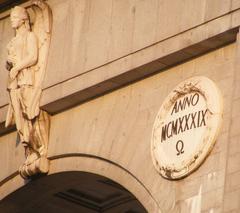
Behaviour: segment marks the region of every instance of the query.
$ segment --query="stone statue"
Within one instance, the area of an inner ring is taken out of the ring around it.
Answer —
[[[50,41],[52,16],[49,6],[43,0],[35,0],[31,9],[34,11],[35,19],[34,24],[31,24],[29,14],[25,8],[17,6],[12,9],[10,17],[12,27],[15,31],[15,36],[9,43],[7,47],[8,56],[6,63],[6,67],[9,72],[8,89],[10,97],[10,102],[5,125],[7,127],[16,124],[16,126],[20,141],[24,144],[26,157],[25,163],[20,167],[19,172],[24,179],[38,173],[47,173],[49,169],[49,162],[47,159],[48,137],[49,127],[49,117],[47,113],[40,109],[39,105],[42,88],[42,84],[45,72],[47,58]]]

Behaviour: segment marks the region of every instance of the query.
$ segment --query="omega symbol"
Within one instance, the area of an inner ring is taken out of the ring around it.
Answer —
[[[176,144],[177,155],[183,154],[184,153],[184,149],[183,151],[184,147],[184,144],[182,140],[178,140]]]

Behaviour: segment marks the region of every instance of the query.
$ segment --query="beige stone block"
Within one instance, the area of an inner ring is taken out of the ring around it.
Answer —
[[[232,22],[231,26],[232,28],[237,27],[239,27],[239,23],[240,11],[239,10],[235,12],[231,15],[232,17],[232,21],[230,22]]]
[[[225,50],[223,53],[223,57],[219,58],[219,60],[216,60],[216,66],[214,70],[213,71],[212,75],[213,75],[215,80],[218,81],[222,81],[220,80],[232,78],[233,79],[235,72],[235,67],[234,62],[231,58],[231,60],[227,59],[225,52],[226,54]],[[234,56],[235,55],[232,55],[232,59]],[[221,62],[225,61],[224,62],[224,63]],[[227,94],[230,95],[230,94],[231,93]],[[232,52],[235,50],[231,51]],[[227,73],[226,71],[227,69]]]
[[[235,153],[237,154],[231,155],[228,157],[227,166],[227,172],[228,174],[236,172],[240,170],[240,153]]]
[[[188,203],[185,201],[178,201],[176,204],[175,208],[177,213],[180,212],[190,212],[191,211],[191,207],[189,207]]]
[[[169,1],[159,1],[158,10],[157,25],[157,27],[158,25],[156,34],[157,40],[161,40],[168,37],[171,35],[175,34],[180,31],[180,13],[176,12],[180,8],[182,9],[180,5],[181,3],[181,1],[177,1],[171,0]],[[169,14],[172,14],[170,17]]]
[[[233,99],[236,100],[234,99],[239,99],[240,97],[240,83],[239,82],[240,81],[236,82],[234,86]],[[238,70],[237,72],[239,72]]]
[[[226,114],[223,114],[223,121],[220,131],[222,132],[220,133],[224,133],[228,132],[231,127],[231,117],[230,113]]]
[[[0,21],[0,31],[2,35],[3,33],[3,21]],[[3,38],[1,36],[0,39],[1,43],[3,40]],[[0,45],[1,45],[1,44],[0,43]]]
[[[24,152],[24,148],[19,143],[16,139],[17,138],[16,133],[17,132],[14,132],[7,135],[3,136],[0,137],[0,167],[4,169],[2,171],[0,174],[0,181],[4,180],[6,178],[10,175],[11,175],[17,171],[18,171],[19,166],[24,162],[25,158]]]
[[[205,175],[198,177],[190,175],[190,176],[182,180],[177,183],[177,199],[180,200],[185,200],[197,195],[200,189],[203,197],[206,194],[219,189],[220,188],[224,187],[225,174],[225,170],[219,170],[217,171],[211,172]]]
[[[102,111],[103,116],[101,121],[98,125],[102,125],[101,122],[106,122],[107,124],[104,135],[102,135],[102,139],[97,143],[100,143],[98,153],[101,155],[108,156],[109,158],[113,157],[114,159],[119,158],[122,147],[126,144],[126,138],[127,138],[133,124],[133,120],[132,120],[136,114],[136,112],[130,111],[133,113],[129,114],[128,108],[129,110],[133,109],[133,105],[131,102],[131,96],[130,98],[126,92],[125,95],[122,92],[117,94],[117,95],[114,99],[113,97],[114,102],[112,102],[112,104],[108,106],[108,110]],[[106,112],[110,115],[106,117],[110,119],[106,121],[105,115]],[[126,122],[127,117],[129,117],[129,119],[127,123]],[[105,108],[107,109],[107,105]]]
[[[110,30],[111,35],[110,42],[111,42],[109,50],[109,60],[113,60],[129,53],[132,49],[133,33],[135,18],[135,11],[134,13],[135,7],[135,3],[134,1],[124,0],[120,1],[116,0],[113,0],[112,5],[112,15],[111,20],[112,18],[111,31]]]
[[[73,83],[69,82],[64,85],[64,92],[65,90],[67,94],[71,94],[73,92],[73,88],[75,92],[76,92],[84,90],[88,90],[90,93],[92,89],[92,92],[94,95],[94,89],[95,91],[96,95],[101,87],[106,87],[106,85],[112,85],[109,90],[117,85],[118,84],[112,81],[108,81],[108,78],[111,76],[108,76],[109,72],[109,67],[107,66],[103,66],[98,70],[98,74],[97,72],[91,72],[87,73],[83,76],[80,76],[77,78],[72,79]],[[72,84],[74,84],[75,85],[71,87]],[[65,86],[66,84],[66,88]]]
[[[5,121],[8,108],[8,105],[5,106],[0,108],[0,123],[6,122]]]
[[[86,58],[86,46],[87,36],[88,24],[90,13],[91,1],[81,0],[80,1],[76,0],[69,0],[69,4],[66,8],[68,15],[66,20],[64,33],[65,35],[63,49],[64,47],[64,55],[61,63],[63,67],[64,71],[62,73],[61,77],[61,81],[68,79],[72,77],[80,74],[84,72],[84,65]],[[66,69],[68,70],[66,73]]]
[[[239,153],[240,153],[240,135],[236,135],[238,136],[231,137],[229,143],[229,155],[233,155]]]
[[[228,45],[224,48],[220,48],[223,50],[223,54],[225,61],[225,62],[230,61],[235,61],[235,59],[236,55],[237,57],[236,52],[238,46],[237,43],[233,43]],[[225,74],[227,74],[226,72]]]
[[[156,90],[150,91],[147,93],[143,94],[140,100],[140,109],[138,110],[148,110],[149,114],[149,116],[153,114],[154,115],[156,116],[156,114],[158,111],[162,103],[163,103],[164,97],[159,95],[160,93],[160,91],[164,94],[164,90],[165,91],[168,89],[166,88],[161,88],[161,90]],[[156,117],[152,118],[154,120],[155,118]]]
[[[129,70],[127,71],[131,70],[132,66],[132,55],[128,55],[130,56],[127,56],[118,60],[117,60],[115,64],[113,63],[109,63],[111,64],[106,65],[107,75],[110,80],[110,77],[112,81],[114,81],[116,80],[112,78],[118,76],[124,73],[124,71]],[[126,79],[125,81],[122,82],[126,82]],[[125,78],[127,78],[126,76]]]
[[[209,1],[206,1],[205,12],[205,21],[210,20],[216,17],[220,16],[229,12],[231,8],[231,0],[213,0]]]
[[[135,5],[132,10],[134,14],[134,25],[133,38],[133,42],[132,51],[135,51],[147,46],[155,42],[156,36],[155,38],[156,32],[158,9],[158,5],[159,1],[157,0],[137,0],[135,1]]]
[[[19,175],[14,176],[13,174],[13,177],[0,187],[0,199],[1,199],[12,193],[18,189],[19,188],[24,186],[25,184],[26,186],[26,180],[25,180]]]
[[[201,60],[196,61],[195,64],[195,73],[198,73],[207,77],[213,80],[215,80],[212,77],[212,73],[214,72],[214,68],[208,65],[212,63],[211,61],[212,61],[211,57],[208,58],[208,59],[203,56],[204,57],[199,59]]]
[[[51,1],[51,6],[53,14],[54,19],[53,20],[53,27],[51,44],[48,67],[47,68],[45,85],[50,86],[48,85],[54,84],[61,80],[66,72],[64,71],[67,65],[69,76],[72,75],[70,67],[71,67],[72,57],[77,57],[70,54],[78,46],[77,39],[74,46],[72,46],[72,42],[74,38],[76,33],[79,32],[79,27],[82,27],[82,23],[77,26],[75,26],[74,18],[75,14],[74,14],[72,6],[73,0],[68,1],[64,1],[60,0],[61,1]],[[75,4],[75,8],[79,8],[78,16],[82,18],[82,13],[76,2]],[[78,61],[81,61],[83,57],[80,53],[76,53],[80,56]],[[59,44],[61,44],[61,51],[59,51]],[[81,4],[84,5],[84,1],[81,1]],[[76,27],[75,33],[72,31]],[[64,25],[64,33],[62,29]],[[58,63],[60,59],[61,63]],[[56,69],[57,66],[57,71],[54,72]],[[61,42],[64,41],[64,43]]]
[[[132,110],[132,114],[127,114],[120,120],[122,124],[120,125],[118,124],[120,131],[117,131],[115,135],[115,140],[112,147],[112,151],[109,156],[114,161],[118,161],[126,165],[126,164],[130,164],[136,158],[140,156],[142,152],[140,151],[139,150],[139,155],[134,156],[136,155],[131,150],[137,150],[142,148],[145,147],[146,154],[145,155],[145,159],[147,156],[149,161],[150,159],[150,151],[147,151],[146,144],[142,144],[142,146],[138,146],[137,142],[142,143],[140,141],[144,140],[145,137],[146,140],[147,132],[146,127],[145,129],[143,125],[136,125],[134,117],[135,119],[137,115],[137,113],[133,111]],[[131,120],[128,120],[128,124],[124,125],[127,121],[127,117],[131,117]],[[126,143],[129,141],[135,141],[131,143]],[[145,133],[141,136],[141,133]],[[136,167],[132,166],[134,167],[132,168],[138,168]],[[125,156],[124,158],[121,156]]]
[[[137,68],[148,63],[150,61],[154,60],[155,55],[154,52],[155,54],[154,48],[150,47],[151,48],[147,48],[143,50],[139,51],[135,53],[134,57],[132,57],[132,66],[130,67],[134,68]]]
[[[80,149],[83,153],[86,145],[89,132],[91,130],[89,122],[90,121],[86,119],[94,120],[95,112],[97,109],[95,105],[92,105],[87,108],[86,105],[82,105],[81,111],[77,113],[76,110],[70,110],[65,112],[52,117],[51,124],[49,143],[49,156],[55,155],[62,154],[62,150],[67,153],[71,152],[75,152]],[[76,125],[81,128],[80,135],[81,133],[81,138],[79,138],[79,128],[73,128],[73,125]],[[60,130],[64,127],[64,131]],[[65,134],[66,131],[69,134]]]
[[[215,22],[208,22],[206,25],[206,29],[208,38],[210,38],[218,34],[219,33],[226,31],[228,29],[230,29],[231,25],[231,16],[223,16],[216,19]],[[219,1],[219,0],[213,0],[212,2],[208,1],[210,4],[214,2]],[[222,1],[227,1],[225,0],[220,0]],[[230,2],[230,0],[226,0],[229,2]],[[218,5],[221,6],[223,5]],[[224,9],[226,9],[225,7]]]
[[[62,98],[62,85],[60,84],[61,85],[57,85],[53,87],[51,87],[45,90],[44,89],[42,95],[43,97],[40,101],[40,105],[42,106],[46,104],[51,103],[53,101],[54,101],[58,100]]]
[[[179,16],[180,25],[180,29],[183,30],[187,29],[190,26],[194,27],[200,23],[202,23],[204,19],[205,2],[204,1],[192,0],[188,0],[186,1],[178,1],[179,5],[179,9],[180,7],[182,9],[182,13],[180,17]],[[189,15],[192,18],[190,19],[189,20]],[[169,5],[169,2],[168,3]],[[196,12],[197,11],[199,12]]]
[[[200,188],[198,192],[195,195],[188,198],[184,200],[179,202],[181,211],[179,212],[209,212],[207,213],[216,212],[221,212],[221,205],[223,197],[223,188],[220,188],[216,190],[208,192],[209,193],[202,193]]]
[[[217,208],[221,206],[222,204],[222,202],[224,194],[224,189],[223,187],[206,193],[203,193],[202,196],[202,205],[201,209],[202,211],[205,210],[213,208]]]
[[[179,77],[183,80],[187,80],[189,78],[196,76],[195,63],[193,61],[189,61],[184,63],[184,68],[182,67],[184,69],[180,69]]]
[[[233,117],[231,121],[230,135],[233,136],[239,135],[239,128],[240,116],[235,116],[237,117]]]
[[[112,119],[117,115],[116,109],[114,107],[117,101],[114,97],[112,100],[105,101],[99,106],[99,110],[95,116],[96,116],[94,120],[91,125],[92,125],[90,132],[90,136],[88,136],[87,143],[85,146],[86,151],[89,153],[94,153],[95,155],[107,157],[107,158],[111,155],[117,154],[117,150],[114,149],[115,145],[116,145],[118,134],[121,139],[121,134],[125,134],[125,130],[120,131],[116,131],[116,128],[119,127]],[[114,131],[111,136],[108,134],[112,134],[107,130]],[[110,140],[108,140],[109,138],[110,136]]]
[[[126,143],[125,146],[119,148],[120,155],[124,155],[125,157],[120,160],[123,165],[125,165],[138,176],[146,180],[146,184],[152,184],[151,180],[147,180],[147,177],[150,172],[155,173],[151,158],[151,155],[150,146],[146,143],[143,142],[146,141],[151,137],[151,127],[147,127],[142,124],[138,124],[135,130],[132,125],[131,127],[130,125],[131,131],[127,136],[127,141],[134,141],[134,143]],[[146,168],[146,173],[142,174],[140,170],[138,169],[141,167]],[[143,118],[137,120],[142,121],[144,122]],[[134,152],[130,151],[134,149]],[[161,178],[160,175],[159,178]]]
[[[111,22],[112,6],[108,6],[112,4],[112,0],[100,0],[98,1],[91,1],[90,12],[89,10],[90,15],[89,16],[86,41],[86,46],[85,65],[84,63],[85,70],[89,70],[102,64],[106,63],[108,60],[108,54],[110,46],[111,34]]]
[[[224,187],[225,181],[225,169],[223,169],[209,173],[208,174],[203,176],[203,190],[202,188],[203,193],[213,191],[218,189]]]
[[[175,184],[164,179],[157,177],[160,175],[158,174],[153,174],[151,184],[146,185],[153,190],[153,195],[156,199],[157,203],[158,202],[162,212],[174,212],[175,208],[174,208],[176,200],[176,193]],[[159,190],[163,191],[169,196],[165,196],[164,194],[159,193],[158,189]],[[149,177],[148,179],[150,179]],[[150,182],[149,180],[148,182]]]
[[[203,183],[203,176],[197,177],[192,177],[191,175],[187,177],[182,180],[181,180],[176,183],[177,189],[177,199],[180,200],[185,200],[198,194],[198,193],[201,187],[202,189]]]
[[[211,150],[211,154],[213,154],[225,151],[226,149],[227,151],[228,143],[228,139],[229,135],[226,131],[226,133],[223,133],[218,136],[215,144],[212,151]]]
[[[167,1],[159,1],[158,15],[158,19],[157,38],[160,40],[170,36],[170,35],[175,34],[190,28],[202,22],[203,21],[204,9],[204,1],[192,1],[186,0],[188,1],[173,0]],[[188,18],[188,15],[190,15],[191,19]],[[180,13],[177,11],[181,11]]]
[[[232,4],[231,2],[232,6],[231,4],[231,10],[234,10],[240,8],[240,1],[238,0],[232,0]]]
[[[197,177],[211,173],[224,169],[226,164],[226,156],[227,152],[225,151],[220,152],[215,154],[210,154],[206,159],[203,164],[199,167],[197,171],[192,174],[193,178],[196,177]]]
[[[164,42],[157,43],[155,47],[155,58],[161,59],[163,57],[171,54],[174,53],[180,49],[181,49],[187,46],[186,45],[184,42],[182,43],[180,38],[183,36],[177,36],[170,39],[169,39]],[[160,61],[161,63],[161,60]]]
[[[235,60],[235,83],[236,81],[237,85],[240,80],[240,65],[239,61],[240,61],[239,59],[240,57],[236,57]],[[240,54],[240,47],[238,50]]]
[[[226,171],[227,165],[228,154],[227,150],[223,150],[225,151],[220,152],[220,156],[217,168],[219,168],[219,170],[225,169]]]
[[[64,58],[65,58],[69,50],[69,47],[65,45],[66,43],[61,41],[65,41],[67,42],[69,40],[68,35],[69,37],[67,29],[65,32],[65,29],[68,25],[68,15],[69,7],[71,2],[70,1],[58,0],[60,1],[53,0],[55,1],[51,1],[51,7],[53,15],[53,26],[52,31],[51,42],[48,59],[44,84],[44,87],[52,85],[57,83],[61,81],[63,73],[65,72],[65,68],[66,62]],[[63,30],[64,28],[64,32],[63,34]]]
[[[222,213],[222,207],[212,207],[214,208],[210,208],[204,211],[200,211],[203,213]]]
[[[226,119],[224,120],[229,119],[230,119],[232,114],[232,95],[227,96],[223,97],[223,117]],[[222,95],[222,92],[221,93]]]
[[[227,176],[226,174],[226,181],[225,190],[226,194],[228,192],[234,191],[240,188],[240,171],[237,172],[228,174]]]
[[[53,28],[52,42],[49,57],[49,61],[47,69],[45,87],[70,78],[101,65],[107,62],[108,58],[108,53],[110,42],[111,7],[109,7],[112,1],[79,1],[71,0],[69,1],[52,1],[51,5],[53,9],[53,16],[58,18],[54,19]],[[58,51],[59,47],[60,43],[62,51]],[[65,43],[61,43],[64,39]],[[64,27],[64,33],[63,30],[63,25]],[[53,70],[58,70],[54,72]]]
[[[240,190],[236,190],[231,192],[225,193],[224,198],[224,202],[223,204],[224,208],[224,212],[229,212],[235,210],[239,210],[240,200]]]
[[[230,101],[231,103],[231,98],[230,94],[232,94],[234,87],[233,89],[234,82],[234,78],[230,76],[231,77],[225,78],[224,78],[218,81],[217,84],[219,88],[224,99],[224,103]]]
[[[220,84],[217,82],[221,81],[222,86],[226,86],[227,84],[223,81],[227,78],[230,81],[235,71],[233,61],[235,60],[231,59],[234,57],[235,53],[235,49],[236,45],[232,44],[233,45],[230,45],[225,48],[221,48],[215,51],[214,50],[214,55],[209,53],[202,56],[195,61],[194,60],[195,66],[195,71],[196,73],[200,73],[203,75],[209,76],[212,80],[216,81],[217,85]],[[210,66],[213,62],[215,66]],[[230,73],[225,71],[229,69]]]
[[[193,29],[186,32],[187,33],[182,34],[182,42],[185,43],[186,43],[186,47],[184,50],[185,52],[190,54],[194,56],[195,55],[199,55],[205,52],[206,52],[207,48],[204,41],[203,44],[201,41],[202,41],[208,38],[207,36],[206,29],[205,30],[206,26],[204,24]]]

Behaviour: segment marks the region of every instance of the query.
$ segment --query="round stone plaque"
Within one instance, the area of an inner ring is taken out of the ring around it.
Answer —
[[[203,76],[199,76],[191,78],[180,83],[167,97],[164,101],[157,115],[153,128],[151,144],[152,158],[155,167],[164,178],[171,179],[179,179],[186,176],[200,166],[211,150],[216,140],[217,135],[219,131],[222,119],[222,98],[219,90],[213,81]]]

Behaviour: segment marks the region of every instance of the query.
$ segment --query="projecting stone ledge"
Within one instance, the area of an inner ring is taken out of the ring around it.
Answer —
[[[79,104],[128,84],[132,82],[162,71],[196,57],[236,41],[236,37],[240,23],[240,9],[221,17],[174,36],[126,56],[99,67],[80,75],[44,89],[40,105],[42,109],[51,114],[55,114],[75,106]],[[6,134],[14,129],[14,127],[12,127],[5,129],[3,124],[5,120],[7,106],[3,106],[0,110],[0,135]]]
[[[217,35],[189,46],[173,51],[169,50],[169,52],[161,57],[152,57],[152,52],[156,50],[160,52],[164,48],[182,38],[172,38],[162,43],[149,47],[138,52],[125,57],[99,68],[90,72],[44,90],[42,102],[42,108],[51,114],[55,114],[69,108],[116,89],[128,84],[132,82],[162,71],[208,52],[216,49],[236,41],[236,36],[238,32],[238,28],[233,28]],[[142,66],[134,66],[134,64],[138,65],[142,62]],[[176,37],[183,37],[183,35],[179,35]],[[108,77],[103,77],[107,74],[108,72]],[[87,81],[89,85],[85,85]],[[95,76],[99,75],[99,77]]]

